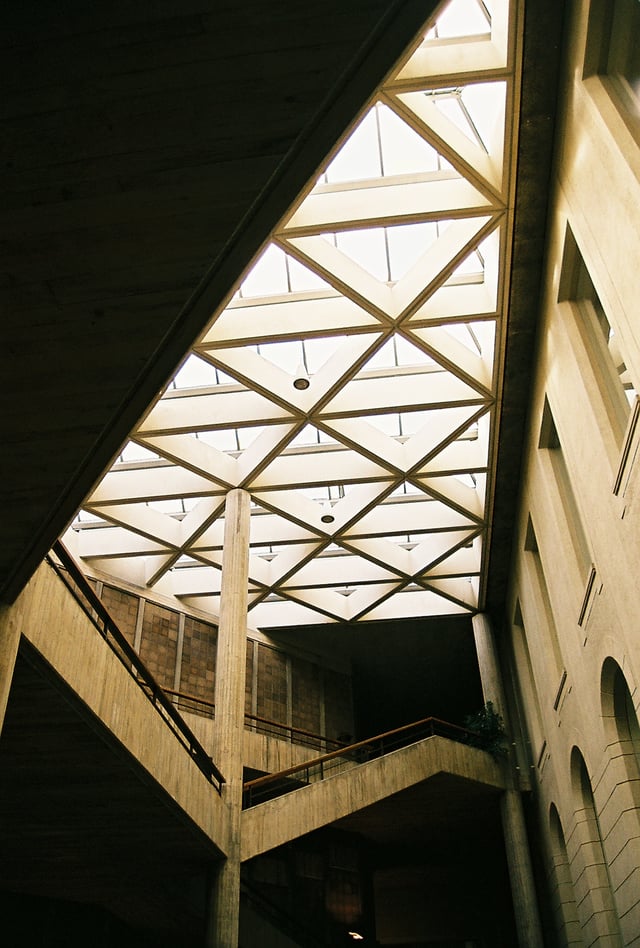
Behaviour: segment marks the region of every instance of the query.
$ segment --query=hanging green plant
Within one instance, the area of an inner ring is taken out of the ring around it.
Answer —
[[[496,759],[505,759],[509,754],[507,737],[502,716],[494,709],[492,701],[488,701],[482,709],[465,717],[464,726],[470,733],[467,742],[473,746],[478,747],[487,751]]]

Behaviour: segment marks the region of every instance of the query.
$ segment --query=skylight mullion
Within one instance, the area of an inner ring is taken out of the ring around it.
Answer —
[[[340,233],[373,230],[384,226],[424,224],[434,221],[481,216],[500,206],[494,199],[489,200],[486,194],[457,173],[409,185],[388,183],[386,187],[360,188],[356,190],[313,193],[283,229],[282,234],[285,239],[317,235],[327,237],[330,232],[335,245],[340,250]]]
[[[492,398],[493,370],[494,361],[493,354],[490,360],[479,355],[475,355],[452,337],[446,334],[446,329],[424,329],[419,336],[417,329],[410,339],[421,347],[434,361],[463,381],[485,398]]]
[[[379,106],[375,105],[373,110],[375,115],[376,127],[377,142],[380,170],[380,177],[384,178],[386,174],[385,168],[380,121],[380,113]]]
[[[209,479],[194,473],[174,464],[160,468],[152,468],[121,471],[117,470],[108,472],[97,486],[86,502],[95,505],[107,505],[111,503],[138,502],[154,499],[163,499],[177,496],[192,497],[200,497],[217,490],[222,491],[222,486],[217,486]]]
[[[291,419],[291,412],[276,405],[272,399],[268,399],[259,393],[244,388],[239,391],[231,393],[226,392],[186,395],[181,398],[161,399],[141,423],[136,435],[141,438],[162,434],[173,434],[211,430],[214,426],[221,430],[254,425],[258,419],[261,425],[276,424],[285,422]],[[213,420],[219,422],[214,425]]]
[[[379,321],[350,299],[332,290],[332,296],[310,296],[303,300],[287,301],[266,300],[257,308],[248,306],[226,310],[223,319],[218,320],[199,345],[199,349],[206,358],[211,351],[253,343],[266,335],[272,339],[321,338],[326,335],[339,335],[366,332],[381,325]]]
[[[419,387],[417,391],[416,377],[410,374],[356,379],[343,389],[318,412],[317,419],[323,418],[330,425],[333,418],[344,418],[365,413],[369,414],[397,410],[425,410],[438,407],[459,407],[485,404],[488,395],[479,391],[477,385],[471,386],[443,369],[440,373],[419,374]]]
[[[334,288],[378,319],[382,325],[391,325],[390,311],[392,306],[392,298],[389,288],[381,283],[334,248],[320,236],[298,238],[286,236],[286,245],[291,253],[320,273]]]

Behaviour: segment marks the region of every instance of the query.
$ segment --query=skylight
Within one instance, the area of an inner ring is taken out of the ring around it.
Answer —
[[[508,120],[508,105],[516,98],[514,0],[454,0],[444,5],[326,161],[240,280],[229,304],[217,313],[76,518],[69,544],[97,571],[154,588],[189,605],[218,612],[225,492],[239,486],[252,494],[249,620],[256,627],[472,612],[482,607],[493,478],[491,446],[496,432],[510,234],[513,222],[513,185],[510,178],[516,124]]]

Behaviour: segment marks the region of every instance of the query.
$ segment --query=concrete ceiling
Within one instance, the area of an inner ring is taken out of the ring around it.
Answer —
[[[3,336],[2,439],[0,591],[11,600],[73,513],[224,294],[319,160],[402,50],[435,2],[371,0],[346,4],[331,0],[318,9],[286,0],[272,3],[193,0],[88,5],[76,0],[48,7],[30,0],[9,10],[2,41],[4,103],[1,299]]]
[[[0,536],[0,598],[10,602],[96,481],[146,407],[306,179],[437,3],[433,0],[329,2],[316,9],[287,0],[271,3],[191,0],[90,6],[73,0],[44,9],[34,0],[12,6],[2,39],[4,184],[0,278],[3,381],[0,405],[2,532]],[[488,601],[499,606],[506,576],[542,256],[555,96],[557,49],[563,4],[538,0],[527,4],[512,301]]]

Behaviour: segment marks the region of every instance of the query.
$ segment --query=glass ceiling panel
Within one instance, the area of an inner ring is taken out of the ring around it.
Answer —
[[[240,289],[241,296],[245,298],[286,294],[289,288],[285,255],[283,251],[271,243],[263,253],[242,283]]]
[[[225,492],[238,486],[251,494],[250,623],[260,627],[469,612],[481,607],[487,564],[485,495],[491,496],[494,472],[487,467],[497,416],[504,319],[498,304],[509,295],[503,266],[513,213],[513,185],[491,177],[502,161],[506,101],[517,101],[511,56],[487,54],[492,18],[497,36],[508,21],[504,0],[452,0],[423,31],[426,41],[370,98],[377,103],[362,114],[236,286],[231,304],[213,317],[162,396],[123,449],[74,522],[75,550],[90,563],[130,582],[157,584],[163,594],[217,613],[223,550]]]
[[[209,363],[195,355],[190,355],[170,383],[170,388],[183,389],[224,384],[231,379],[221,380],[219,371]]]
[[[147,461],[157,459],[159,455],[134,442],[128,442],[123,449],[119,456],[118,460],[123,463],[143,461]]]
[[[497,119],[503,106],[506,87],[503,82],[474,84],[446,89],[437,89],[426,91],[423,94],[434,102],[437,108],[472,142],[478,145],[487,153],[491,153],[491,144]]]
[[[452,0],[444,8],[438,17],[437,22],[427,35],[426,40],[482,35],[490,32],[491,26],[490,3],[485,0]]]
[[[377,107],[377,114],[381,143],[381,158],[382,172],[384,176],[405,175],[436,172],[444,169],[445,163],[435,148],[418,135],[415,131],[394,112],[380,103]]]
[[[403,367],[425,367],[434,365],[434,360],[400,334],[394,334],[391,338],[381,345],[366,362],[359,374],[363,375],[375,369],[393,369]]]
[[[323,235],[324,239],[378,280],[382,282],[396,282],[402,279],[407,273],[446,231],[450,221],[431,221],[422,223],[399,225],[381,228],[366,228]]]
[[[180,519],[197,505],[198,500],[194,498],[175,498],[177,499],[147,501],[147,505],[153,509],[158,511]]]
[[[323,445],[331,445],[343,447],[340,442],[327,433],[311,425],[305,425],[305,427],[296,435],[289,442],[286,450],[297,448],[319,448]]]
[[[380,156],[378,126],[375,110],[371,110],[363,118],[327,168],[321,180],[328,183],[350,182],[370,178],[380,177],[382,173],[382,168]]]

